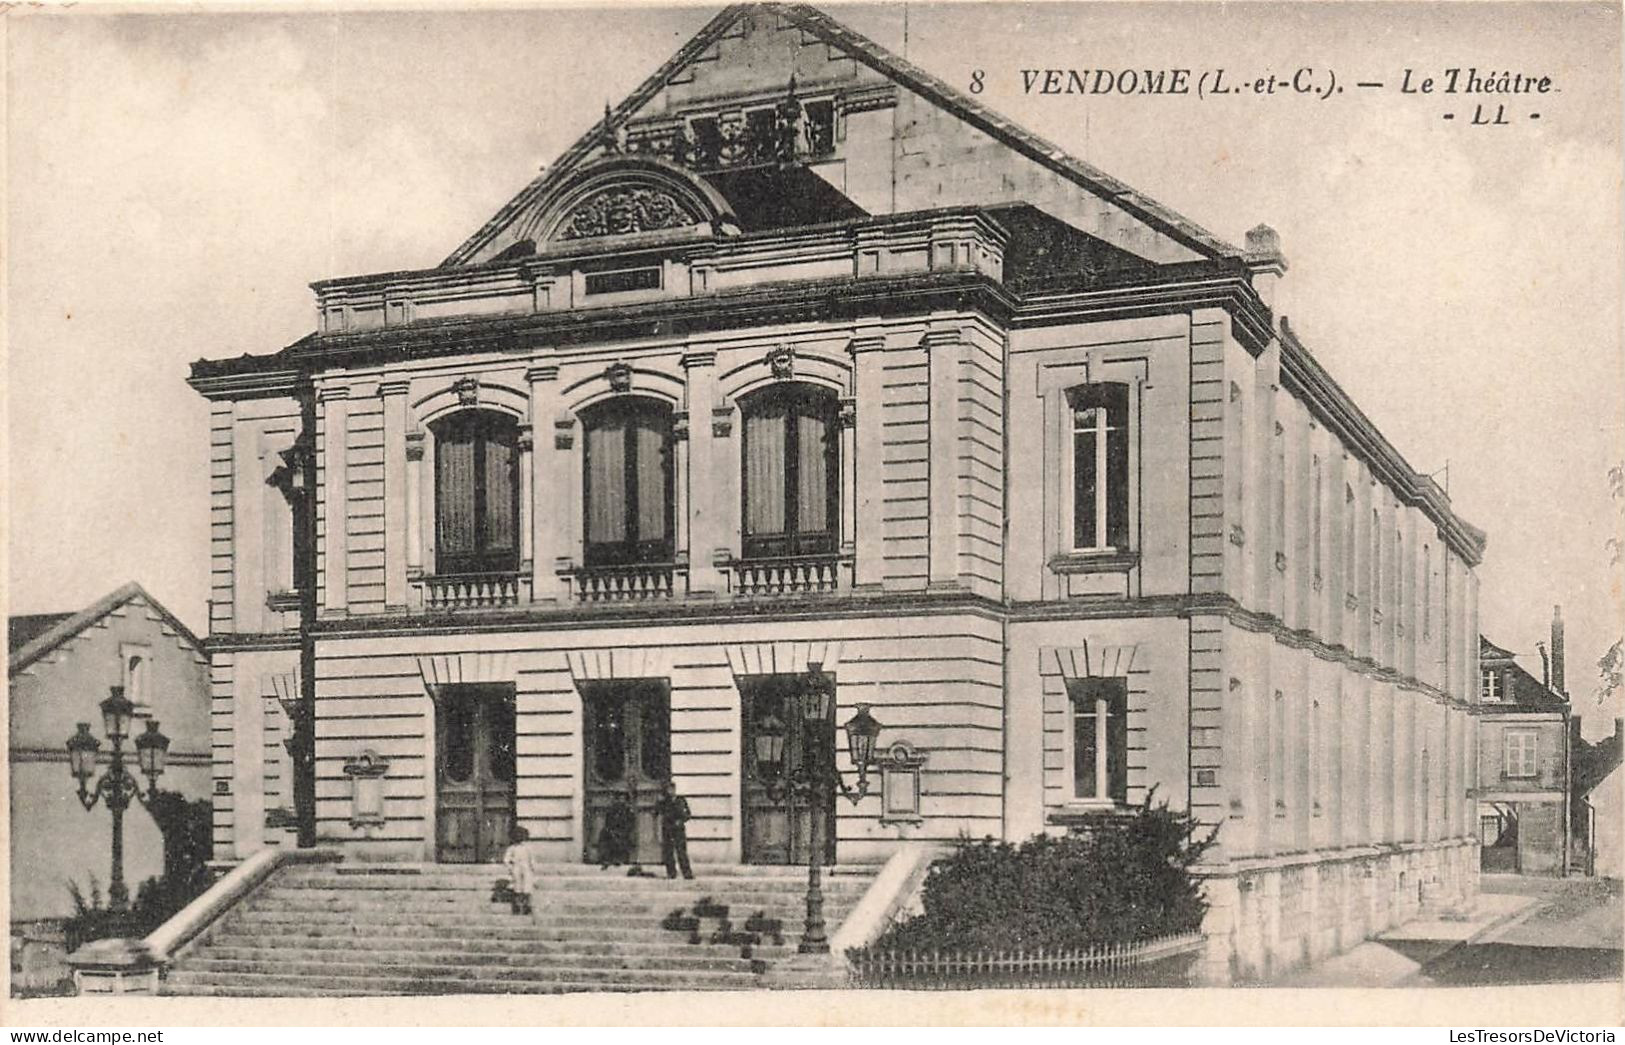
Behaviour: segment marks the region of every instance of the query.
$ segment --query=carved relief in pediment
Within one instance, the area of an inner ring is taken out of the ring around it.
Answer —
[[[616,187],[594,194],[578,205],[560,227],[559,239],[576,239],[620,235],[681,227],[696,223],[699,219],[687,212],[672,195],[659,189],[640,187]]]

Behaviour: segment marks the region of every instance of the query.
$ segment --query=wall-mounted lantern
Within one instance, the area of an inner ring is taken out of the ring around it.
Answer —
[[[352,807],[350,826],[370,836],[371,830],[383,827],[386,822],[383,806],[383,780],[389,770],[389,762],[375,751],[368,749],[344,764],[343,771],[351,779]]]

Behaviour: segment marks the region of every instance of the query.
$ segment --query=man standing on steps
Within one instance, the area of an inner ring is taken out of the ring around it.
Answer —
[[[676,794],[674,782],[668,778],[662,786],[662,798],[656,803],[655,811],[660,820],[663,857],[669,878],[676,878],[680,866],[684,879],[693,879],[687,850],[686,823],[691,814],[686,800]]]

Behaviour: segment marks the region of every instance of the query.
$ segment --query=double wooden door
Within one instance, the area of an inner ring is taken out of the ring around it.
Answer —
[[[584,809],[586,821],[584,860],[600,863],[605,857],[601,844],[604,826],[614,805],[624,802],[632,807],[635,828],[631,858],[634,862],[656,864],[661,860],[660,832],[655,806],[661,797],[662,786],[670,776],[670,706],[667,685],[655,680],[599,683],[583,691],[585,779]]]
[[[436,704],[436,772],[437,832],[436,859],[442,862],[473,863],[499,861],[509,842],[515,810],[515,727],[514,694],[510,687],[457,686],[445,689]]]
[[[742,775],[743,856],[748,864],[800,864],[808,861],[812,844],[812,811],[817,796],[791,786],[805,776],[803,765],[827,775],[833,768],[835,724],[833,700],[827,720],[809,721],[802,716],[797,696],[806,683],[805,675],[758,676],[741,684],[743,722]],[[769,768],[757,762],[757,736],[764,731],[783,731],[783,756],[775,776],[768,776]],[[836,850],[833,790],[823,788],[822,831],[824,863],[834,863]]]

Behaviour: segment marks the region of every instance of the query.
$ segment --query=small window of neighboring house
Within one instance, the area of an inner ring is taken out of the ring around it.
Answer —
[[[436,569],[440,574],[507,572],[518,570],[519,481],[518,424],[512,417],[491,411],[470,410],[457,413],[433,426],[435,441]]]
[[[1533,731],[1523,730],[1509,731],[1504,734],[1505,774],[1506,778],[1521,779],[1534,778],[1537,774],[1537,734]]]
[[[1125,551],[1129,545],[1129,388],[1125,383],[1103,383],[1072,389],[1069,394],[1071,413],[1072,547],[1074,551]]]
[[[1501,698],[1501,686],[1500,673],[1495,670],[1485,670],[1482,675],[1481,698],[1483,702],[1498,702]]]
[[[125,697],[135,705],[137,716],[148,716],[151,712],[151,648],[146,646],[122,645],[121,649],[122,671],[122,681]]]
[[[1068,681],[1068,692],[1071,703],[1073,754],[1073,795],[1082,800],[1122,803],[1127,802],[1127,721],[1128,699],[1127,680],[1122,678],[1086,678]]]

